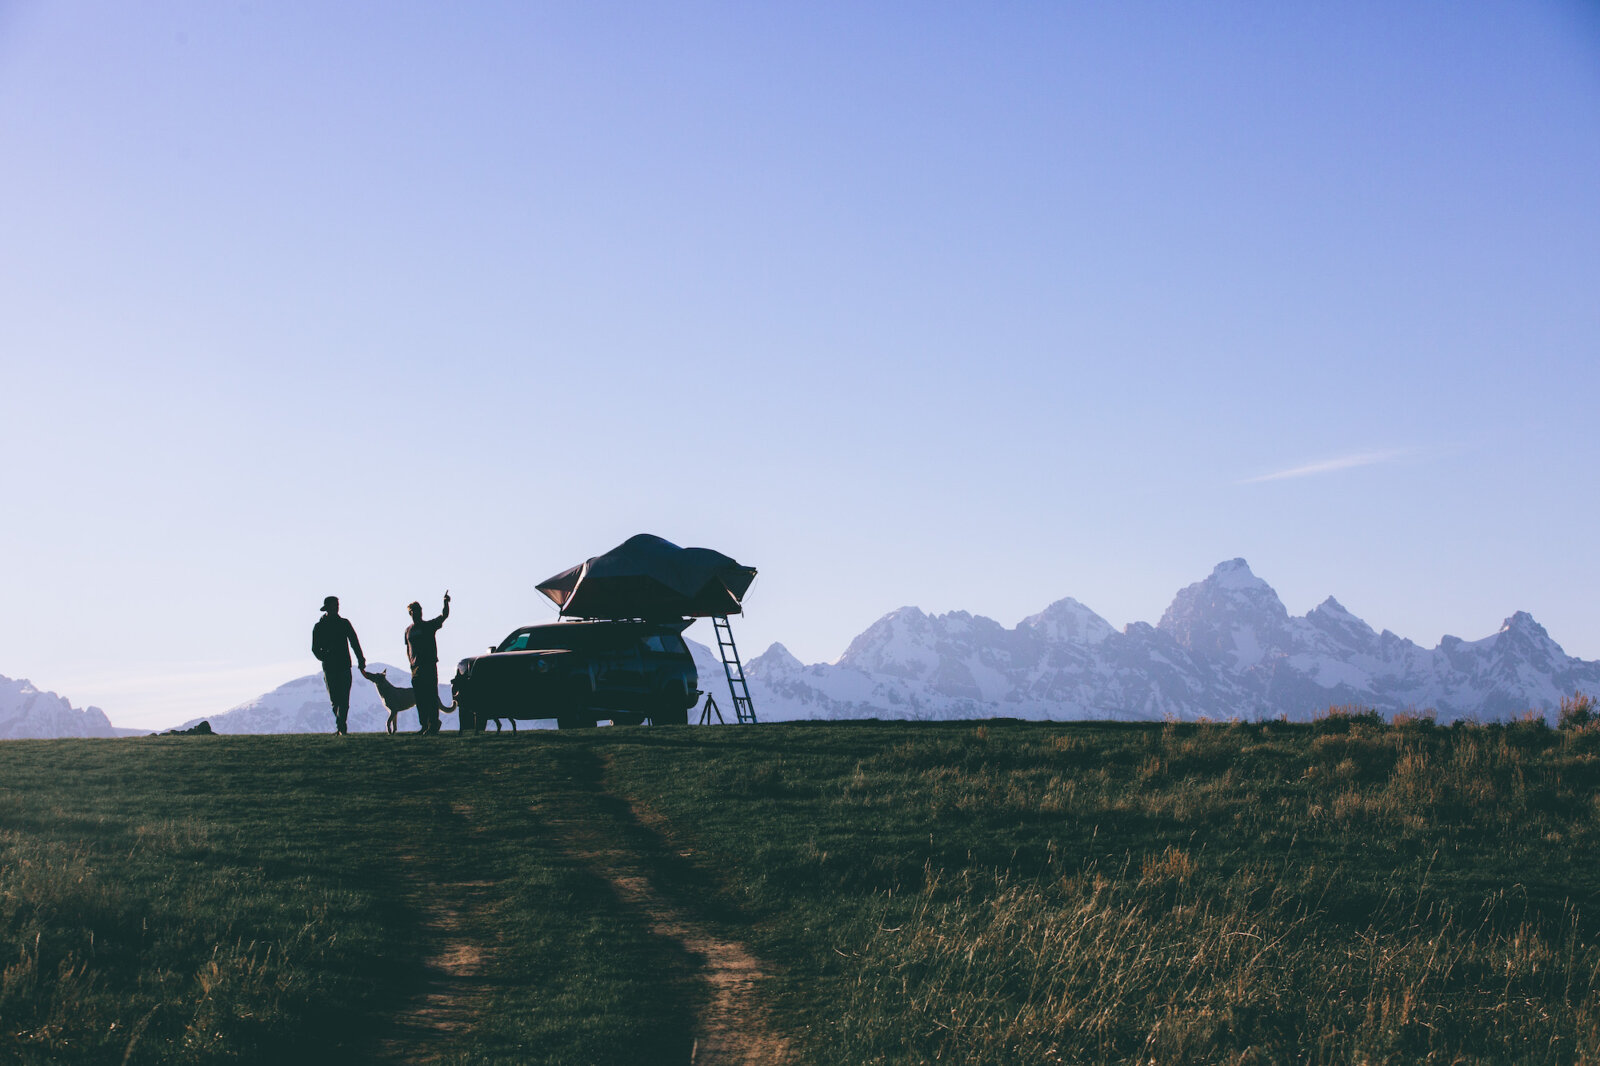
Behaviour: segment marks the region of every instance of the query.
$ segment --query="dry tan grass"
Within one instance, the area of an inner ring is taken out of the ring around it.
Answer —
[[[852,944],[860,975],[841,1011],[857,1020],[856,1047],[910,1039],[907,1058],[882,1061],[1041,1062],[1366,1062],[1457,1061],[1464,1034],[1481,1052],[1476,1061],[1592,1061],[1600,1046],[1594,990],[1600,955],[1569,920],[1552,927],[1518,917],[1514,898],[1492,899],[1480,914],[1462,914],[1425,891],[1397,885],[1368,923],[1332,931],[1324,920],[1324,884],[1311,877],[1288,881],[1259,870],[1222,894],[1189,891],[1198,867],[1187,853],[1172,847],[1142,863],[1137,881],[1093,868],[1052,885],[1019,882],[1005,873],[965,872],[951,880],[932,871],[908,919],[889,924],[887,908]]]
[[[1582,855],[1600,836],[1600,734],[1550,730],[1539,717],[1503,725],[1442,727],[1424,713],[1390,724],[1359,708],[1342,708],[1310,726],[1201,723],[1106,735],[1068,730],[1022,742],[995,729],[903,742],[853,764],[844,789],[820,793],[863,828],[889,816],[934,830],[928,843],[964,825],[998,827],[1031,859],[972,849],[964,862],[928,861],[910,885],[881,890],[851,919],[826,926],[843,977],[831,990],[818,1061],[1010,1063],[1600,1063],[1600,961],[1592,887],[1560,899],[1561,883],[1518,856]],[[801,849],[799,866],[843,887],[861,882],[858,857],[835,836],[831,846]]]

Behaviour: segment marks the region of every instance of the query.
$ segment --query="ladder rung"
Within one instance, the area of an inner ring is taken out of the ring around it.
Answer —
[[[727,616],[711,616],[717,637],[718,647],[738,723],[756,723],[756,717],[731,628],[731,622]]]

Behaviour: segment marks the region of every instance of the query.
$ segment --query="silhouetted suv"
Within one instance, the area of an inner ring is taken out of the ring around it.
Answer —
[[[512,633],[488,653],[460,660],[451,685],[463,730],[481,729],[489,719],[556,719],[560,728],[591,727],[603,719],[618,724],[687,724],[688,712],[699,699],[697,671],[681,632],[692,620],[684,619],[672,622],[574,621],[524,627]]]

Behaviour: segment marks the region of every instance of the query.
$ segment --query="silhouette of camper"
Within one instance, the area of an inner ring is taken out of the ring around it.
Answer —
[[[481,730],[490,719],[555,719],[559,728],[591,727],[606,719],[615,724],[685,724],[701,693],[695,664],[681,633],[698,617],[713,617],[739,721],[754,721],[726,617],[742,612],[742,600],[757,572],[707,548],[683,548],[655,536],[640,533],[608,552],[543,581],[536,587],[558,605],[563,621],[519,628],[485,654],[460,660],[451,686],[462,730]]]

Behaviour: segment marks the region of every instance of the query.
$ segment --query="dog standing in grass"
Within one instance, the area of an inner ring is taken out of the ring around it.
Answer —
[[[397,732],[397,716],[400,711],[415,707],[416,701],[414,690],[397,686],[387,680],[386,671],[372,673],[363,668],[360,673],[377,688],[381,702],[388,712],[386,724],[386,733],[393,734]]]

